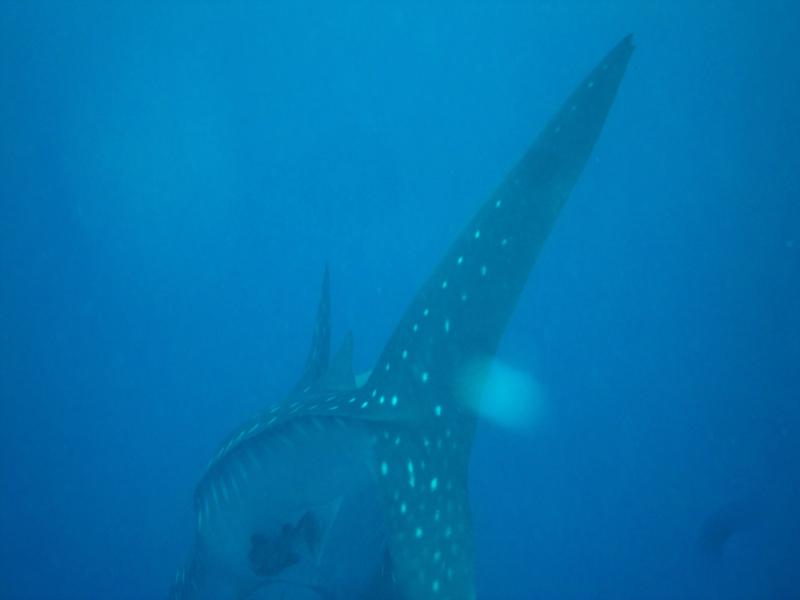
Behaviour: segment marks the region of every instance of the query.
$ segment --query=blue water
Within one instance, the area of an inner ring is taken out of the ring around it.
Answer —
[[[472,479],[479,598],[800,598],[800,60],[795,41],[800,8],[790,1],[669,2],[658,8],[628,1],[423,6],[303,5],[171,6],[7,1],[0,9],[0,598],[160,598],[192,541],[192,490],[216,444],[232,427],[291,388],[305,359],[323,266],[331,264],[335,337],[354,329],[357,367],[368,370],[408,301],[449,242],[583,75],[624,33],[635,32],[637,48],[603,135],[530,280],[500,352],[503,361],[534,376],[545,391],[543,417],[528,435],[482,424],[473,452]],[[705,522],[727,506],[746,506],[750,515],[717,554],[698,543]]]

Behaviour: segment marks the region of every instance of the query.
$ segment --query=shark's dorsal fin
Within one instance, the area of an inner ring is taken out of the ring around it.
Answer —
[[[621,41],[575,90],[517,165],[462,232],[406,311],[363,389],[365,400],[360,406],[378,428],[377,468],[385,497],[393,570],[403,597],[416,599],[439,598],[466,600],[475,596],[473,569],[474,556],[467,486],[468,461],[476,420],[459,399],[458,384],[463,371],[494,355],[532,266],[565,201],[576,182],[601,131],[633,49],[630,36]],[[481,380],[481,373],[471,373],[471,381]]]
[[[327,370],[322,381],[322,387],[327,390],[349,390],[354,389],[356,384],[352,366],[353,347],[354,345],[352,332],[348,331],[338,350],[334,355]]]
[[[319,384],[328,368],[330,351],[330,293],[329,270],[326,264],[324,272],[319,301],[311,345],[303,372],[295,388],[295,392],[304,390]]]

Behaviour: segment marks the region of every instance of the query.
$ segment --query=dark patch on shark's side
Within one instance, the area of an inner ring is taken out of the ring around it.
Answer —
[[[296,524],[285,523],[277,536],[270,536],[266,534],[256,533],[251,536],[251,547],[248,556],[252,570],[256,574],[263,577],[278,575],[285,569],[299,562],[302,553],[306,552],[312,555],[316,554],[320,544],[321,532],[320,524],[312,512],[307,511]]]
[[[295,535],[292,526],[284,525],[278,536],[272,537],[262,534],[252,534],[251,539],[251,548],[248,556],[252,570],[257,575],[265,577],[278,575],[285,569],[299,562],[300,557],[294,549]]]

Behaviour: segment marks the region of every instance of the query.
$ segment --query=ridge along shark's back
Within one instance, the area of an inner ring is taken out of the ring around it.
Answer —
[[[475,597],[473,540],[468,495],[468,461],[477,418],[459,395],[459,383],[468,368],[473,387],[480,387],[485,367],[494,355],[530,271],[566,199],[575,184],[600,133],[633,50],[631,36],[624,38],[578,86],[509,175],[463,230],[408,307],[363,388],[351,389],[352,374],[344,368],[346,385],[326,386],[329,330],[326,274],[315,335],[304,375],[289,398],[258,417],[229,438],[211,464],[197,494],[198,538],[233,486],[238,497],[248,496],[241,488],[268,485],[254,480],[264,475],[245,460],[253,447],[279,446],[289,462],[309,429],[313,429],[316,446],[322,449],[326,432],[341,445],[343,428],[370,440],[368,451],[360,445],[350,464],[373,474],[372,497],[380,497],[393,597],[411,600],[441,598],[464,600]],[[294,542],[311,522],[317,529],[335,528],[336,511],[308,511],[282,523],[275,531],[252,531],[253,539],[259,539],[259,556],[271,548],[269,567],[252,570],[282,576],[279,567],[294,560]],[[215,565],[207,565],[214,553],[203,547],[185,571],[180,571],[173,598],[203,597],[202,593],[189,593]],[[247,573],[247,585],[225,580],[225,585],[242,595],[253,588],[254,573]],[[328,506],[336,500],[327,489],[328,497],[315,496],[313,506]],[[253,556],[253,548],[236,547],[227,556]],[[320,582],[311,580],[301,584],[322,592]],[[253,522],[282,522],[260,516]],[[313,467],[307,448],[302,456]],[[337,452],[331,447],[324,458]],[[275,553],[285,546],[286,555]],[[337,490],[344,497],[349,490]]]

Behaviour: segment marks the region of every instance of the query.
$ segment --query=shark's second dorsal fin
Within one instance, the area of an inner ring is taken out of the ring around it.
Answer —
[[[310,349],[303,372],[295,388],[295,392],[299,392],[315,386],[319,384],[328,368],[330,351],[330,291],[329,270],[326,264],[324,272],[314,330]]]

